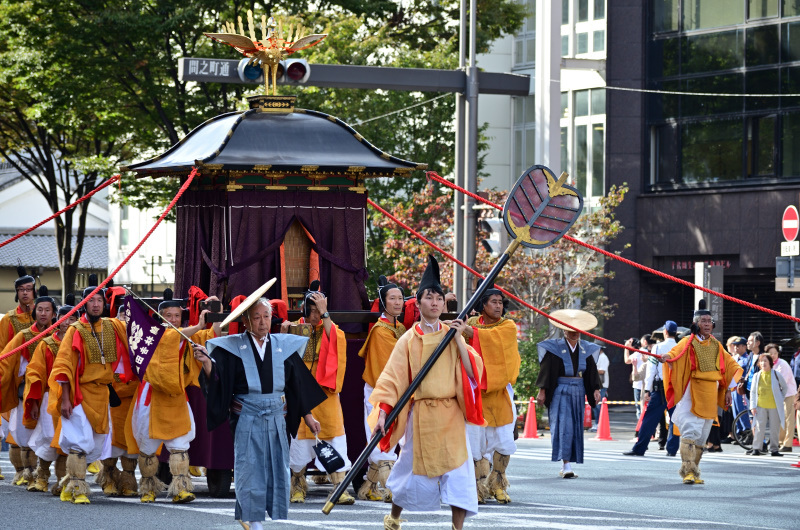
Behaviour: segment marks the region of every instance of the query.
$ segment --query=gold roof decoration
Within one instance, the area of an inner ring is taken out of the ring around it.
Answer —
[[[295,25],[290,23],[285,31],[281,20],[276,21],[274,17],[261,16],[262,41],[256,40],[256,27],[252,10],[247,11],[249,38],[245,33],[242,17],[238,17],[239,33],[236,33],[236,26],[231,22],[227,22],[221,33],[203,33],[208,37],[231,46],[246,57],[250,58],[249,64],[261,67],[264,74],[265,95],[269,93],[269,80],[271,75],[273,95],[276,95],[276,80],[279,63],[289,55],[317,44],[327,37],[327,34],[317,34],[305,35],[306,30],[300,22]]]

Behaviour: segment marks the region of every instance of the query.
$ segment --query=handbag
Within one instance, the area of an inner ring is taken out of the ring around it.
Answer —
[[[316,454],[318,459],[327,473],[332,474],[345,465],[344,461],[341,455],[334,449],[332,445],[316,437],[316,443],[313,448]]]

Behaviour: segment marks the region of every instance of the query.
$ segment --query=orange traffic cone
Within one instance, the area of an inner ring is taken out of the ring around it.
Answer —
[[[537,429],[536,413],[535,406],[535,400],[532,396],[529,402],[529,406],[525,422],[523,433],[520,438],[526,439],[539,437]]]
[[[799,468],[800,468],[800,461],[796,462],[798,463],[792,464],[791,465],[790,467]]]
[[[637,424],[635,430],[638,433],[642,424],[643,418],[646,412],[647,408],[649,402],[645,402],[642,408],[642,410]]]
[[[607,402],[607,398],[603,398],[602,402],[600,415],[598,425],[597,435],[593,440],[604,441],[613,441],[613,440],[610,434],[610,426]]]

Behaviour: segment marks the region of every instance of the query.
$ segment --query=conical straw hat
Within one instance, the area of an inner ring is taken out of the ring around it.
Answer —
[[[582,331],[588,331],[594,329],[598,324],[596,317],[586,311],[573,309],[562,309],[550,313],[550,316],[572,326],[576,329]],[[569,331],[574,331],[574,330],[550,319],[551,324],[558,328]]]
[[[272,278],[250,295],[238,306],[229,315],[221,324],[221,328],[224,328],[241,316],[269,290],[276,281],[276,278]]]

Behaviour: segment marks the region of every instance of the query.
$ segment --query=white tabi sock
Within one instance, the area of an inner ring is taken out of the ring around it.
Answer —
[[[572,471],[571,468],[571,466],[569,462],[563,463],[562,461],[562,471],[567,472]]]
[[[263,527],[262,522],[258,521],[254,521],[252,522],[248,522],[248,524],[250,528],[250,530],[263,530]]]

